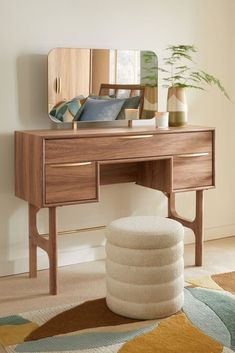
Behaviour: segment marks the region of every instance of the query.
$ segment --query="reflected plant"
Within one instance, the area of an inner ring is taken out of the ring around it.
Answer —
[[[158,84],[158,72],[157,57],[155,53],[151,51],[141,51],[141,62],[142,60],[141,68],[142,72],[141,77],[141,83],[146,85],[147,86],[156,87]]]

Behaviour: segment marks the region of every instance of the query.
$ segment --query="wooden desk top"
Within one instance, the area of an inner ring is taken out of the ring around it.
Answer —
[[[20,131],[21,133],[25,133],[36,136],[48,139],[67,138],[97,137],[108,136],[130,135],[153,134],[163,134],[188,132],[211,131],[216,129],[211,127],[200,126],[186,125],[188,126],[176,127],[171,127],[163,129],[156,128],[152,127],[145,127],[119,128],[121,127],[113,128],[98,128],[94,129],[90,128],[79,128],[78,130],[68,129],[56,129],[34,130],[28,130]]]

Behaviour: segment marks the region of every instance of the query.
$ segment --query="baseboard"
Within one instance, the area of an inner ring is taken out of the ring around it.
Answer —
[[[80,248],[74,245],[74,237],[73,239],[72,247],[63,248],[58,250],[58,266],[65,266],[80,263],[87,262],[104,259],[105,257],[104,245],[85,247]],[[0,277],[10,275],[28,272],[28,257],[21,257],[21,258],[10,260],[0,260]],[[230,237],[235,235],[235,223],[230,225],[226,225],[214,227],[209,227],[205,228],[205,240],[207,241],[215,239]],[[48,268],[48,259],[46,253],[39,249],[38,254],[38,269],[40,270]],[[194,235],[192,231],[186,228],[185,237],[185,244],[194,243]],[[77,241],[79,242],[79,237]]]
[[[216,239],[225,238],[233,236],[235,236],[235,224],[231,224],[229,225],[225,225],[213,227],[205,227],[204,233],[204,237],[205,241],[215,240]],[[185,229],[185,244],[190,244],[195,242],[195,239],[194,234],[190,229],[186,228]]]
[[[77,248],[68,251],[62,249],[58,250],[58,266],[65,266],[80,263],[88,262],[103,259],[105,258],[105,253],[104,246],[98,246],[96,247],[89,247],[81,249]],[[28,272],[28,258],[24,257],[21,258],[10,261],[10,260],[5,261],[1,259],[0,263],[0,277],[5,276],[16,274],[24,273]],[[38,270],[48,269],[48,258],[46,253],[40,250],[38,252]]]

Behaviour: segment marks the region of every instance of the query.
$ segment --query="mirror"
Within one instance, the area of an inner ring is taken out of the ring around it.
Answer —
[[[59,123],[77,121],[104,121],[127,120],[148,118],[152,118],[157,110],[157,102],[158,66],[157,57],[155,52],[144,50],[90,49],[68,48],[55,48],[48,53],[48,112],[51,119],[55,122]]]

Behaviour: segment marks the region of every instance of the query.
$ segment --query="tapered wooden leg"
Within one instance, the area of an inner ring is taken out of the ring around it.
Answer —
[[[203,238],[204,228],[203,217],[204,213],[203,202],[203,190],[197,190],[196,193],[196,212],[195,219],[193,220],[189,220],[180,216],[177,212],[176,209],[175,198],[175,194],[173,193],[167,194],[168,200],[168,217],[175,220],[179,221],[182,225],[191,229],[192,229],[195,235],[195,265],[198,266],[202,266],[203,254]]]
[[[55,295],[57,294],[57,226],[56,211],[56,207],[52,207],[50,208],[49,209],[49,249],[48,253],[49,259],[49,276],[50,276],[49,280],[50,290],[50,294]]]
[[[39,209],[33,205],[29,204],[28,206],[29,222],[29,278],[33,278],[37,277],[37,245],[35,241],[35,237],[37,233],[37,213]]]
[[[203,192],[202,190],[198,190],[200,191],[196,191],[196,215],[194,223],[195,243],[195,262],[196,266],[202,266],[203,254],[203,249],[204,229],[204,222],[203,215],[204,211]]]
[[[37,228],[37,214],[40,209],[33,205],[29,204],[29,275],[31,278],[37,276],[37,246],[47,252],[49,259],[49,282],[50,294],[57,295],[57,226],[56,211],[56,207],[49,208],[49,236],[48,238],[39,234]]]

